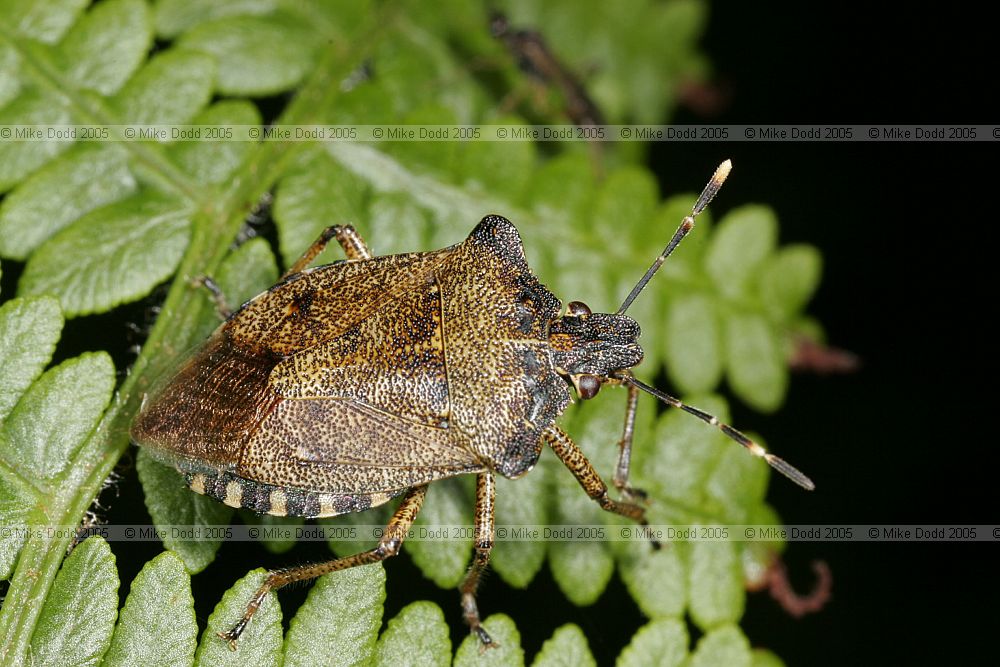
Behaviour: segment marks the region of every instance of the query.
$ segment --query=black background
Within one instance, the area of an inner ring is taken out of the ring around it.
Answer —
[[[765,434],[769,442],[814,478],[819,488],[811,495],[775,477],[768,497],[789,524],[968,524],[998,522],[991,412],[994,349],[987,340],[996,306],[993,254],[996,218],[992,211],[996,151],[993,143],[727,143],[657,144],[651,154],[664,194],[691,190],[723,157],[733,158],[734,172],[714,206],[717,213],[754,200],[773,205],[781,222],[781,242],[811,242],[822,250],[825,260],[823,284],[809,311],[825,324],[830,342],[860,354],[865,366],[855,376],[825,377],[794,376],[785,408],[768,418],[734,403],[734,422]],[[703,44],[731,101],[712,123],[825,123],[962,124],[998,122],[997,113],[984,99],[985,88],[996,85],[982,19],[966,9],[944,15],[913,8],[717,2]],[[810,560],[825,559],[834,571],[833,599],[821,613],[794,621],[765,595],[751,595],[742,625],[755,646],[770,647],[791,665],[967,663],[988,656],[1000,618],[997,607],[1000,580],[995,571],[1000,544],[795,543],[785,554],[793,581],[803,590],[811,584]],[[600,664],[610,663],[643,619],[617,579],[597,604],[582,610],[567,603],[544,568],[528,591],[514,591],[492,576],[480,595],[483,610],[503,610],[515,617],[530,657],[562,622],[582,625]],[[248,549],[254,549],[261,565],[274,567],[327,557],[322,545],[302,545],[280,557],[244,544],[226,544],[215,564],[194,579],[201,624],[226,589],[245,572]],[[387,619],[413,599],[434,598],[454,625],[453,642],[463,639],[456,594],[431,585],[405,556],[388,563]],[[113,314],[69,322],[59,355],[76,354],[110,330],[120,332],[123,343],[115,362],[124,367],[125,321],[143,321],[143,304]],[[145,521],[137,481],[126,463],[118,497],[108,496],[110,522]],[[119,557],[123,595],[141,564],[161,549],[153,544],[131,544],[128,559]],[[286,621],[307,588],[281,593]],[[3,292],[11,295],[18,267],[4,263]],[[700,123],[707,119],[681,110],[675,122]]]
[[[734,421],[753,424],[814,477],[819,489],[809,495],[775,477],[768,496],[788,523],[974,524],[997,521],[996,472],[992,429],[994,349],[990,342],[996,308],[995,234],[996,143],[947,143],[731,143],[727,145],[660,145],[654,159],[666,191],[690,180],[690,169],[705,170],[724,150],[736,166],[715,208],[757,200],[771,203],[779,214],[783,242],[806,241],[821,247],[825,260],[823,284],[809,311],[823,321],[831,342],[859,353],[864,369],[853,377],[794,378],[785,407],[773,419],[737,410]],[[991,85],[989,42],[971,12],[933,13],[913,6],[872,8],[864,4],[790,3],[716,3],[705,45],[722,81],[732,85],[732,104],[717,120],[735,123],[990,123],[1000,120],[983,93]],[[965,664],[995,655],[998,544],[797,544],[785,555],[799,588],[809,585],[808,561],[819,557],[830,563],[835,579],[833,599],[822,613],[797,621],[783,615],[765,596],[751,596],[743,626],[754,644],[772,648],[791,665],[896,664]]]

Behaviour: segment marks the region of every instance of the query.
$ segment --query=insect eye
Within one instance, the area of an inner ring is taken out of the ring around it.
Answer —
[[[579,396],[584,400],[589,400],[597,395],[601,387],[601,381],[596,375],[578,375],[576,385]]]
[[[573,301],[568,303],[567,308],[567,312],[569,316],[585,318],[591,315],[592,313],[591,309],[584,303],[579,301]]]

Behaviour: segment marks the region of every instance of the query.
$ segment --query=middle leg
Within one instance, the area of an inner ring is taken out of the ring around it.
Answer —
[[[473,562],[460,586],[463,614],[464,618],[470,629],[480,640],[482,648],[490,648],[498,646],[482,626],[475,595],[482,575],[488,565],[494,537],[495,476],[491,471],[478,474],[474,527],[475,551]]]

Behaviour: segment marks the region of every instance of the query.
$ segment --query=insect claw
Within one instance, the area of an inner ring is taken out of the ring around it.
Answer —
[[[237,651],[237,640],[238,636],[234,636],[234,632],[230,631],[228,632],[217,632],[216,635],[227,642],[230,650],[234,652]]]
[[[233,627],[233,628],[226,632],[216,632],[217,636],[227,642],[231,651],[237,651],[237,641],[242,634],[248,623],[248,618],[241,618]]]
[[[484,654],[487,649],[499,648],[500,644],[494,640],[492,638],[486,630],[481,626],[477,626],[472,630],[477,636],[480,642],[479,651],[480,655]]]
[[[659,540],[652,536],[653,534],[651,530],[649,530],[649,524],[646,519],[642,519],[639,523],[640,529],[648,535],[650,545],[654,551],[660,551],[662,548],[662,544]]]

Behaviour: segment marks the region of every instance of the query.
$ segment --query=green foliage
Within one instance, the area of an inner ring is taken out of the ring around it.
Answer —
[[[65,76],[80,89],[90,89],[105,95],[110,95],[118,91],[145,59],[153,38],[151,8],[141,0],[109,0],[95,6],[76,23],[59,46],[60,53],[66,59]]]
[[[10,300],[0,308],[0,387],[0,487],[0,526],[23,529],[30,525],[46,525],[45,502],[66,472],[73,454],[95,427],[110,398],[114,382],[114,369],[106,353],[91,353],[69,360],[43,373],[42,369],[50,360],[63,324],[58,302],[49,296]],[[8,578],[24,541],[24,534],[16,531],[4,531],[0,540],[0,574]]]
[[[396,617],[390,620],[377,645],[374,662],[378,665],[407,666],[419,667],[436,665],[446,667],[451,664],[452,650],[448,627],[445,621],[443,612],[436,604],[424,601],[417,601],[403,608]]]
[[[114,369],[109,356],[102,352],[81,355],[45,372],[24,394],[3,423],[2,438],[9,445],[7,463],[24,478],[35,480],[50,480],[64,470],[75,450],[94,427],[110,398],[114,383]]]
[[[291,622],[284,648],[284,662],[285,666],[336,665],[357,665],[369,663],[375,650],[376,640],[382,617],[382,604],[385,598],[385,572],[380,564],[352,568],[332,576],[323,577],[313,586],[305,603]]]
[[[54,0],[42,6],[31,0],[11,0],[7,5],[7,11],[9,15],[17,18],[17,26],[19,31],[23,36],[51,44],[60,40],[77,19],[87,4],[86,0]]]
[[[71,146],[65,142],[6,142],[0,143],[0,192],[4,192]],[[0,110],[0,125],[54,125],[67,124],[75,121],[69,111],[60,105],[52,93],[29,89],[21,93]],[[8,61],[8,67],[15,67],[17,63]]]
[[[701,628],[709,628],[725,622],[737,621],[743,613],[744,593],[740,565],[733,542],[694,542],[688,552],[690,565],[688,586],[690,594],[690,610],[692,618]]]
[[[262,238],[229,249],[250,207],[272,190],[281,264],[287,267],[329,223],[352,222],[379,254],[429,249],[460,241],[486,212],[502,213],[518,225],[532,269],[563,299],[584,299],[597,310],[614,310],[693,204],[694,193],[664,199],[633,145],[606,145],[602,154],[579,145],[500,142],[119,141],[117,126],[129,123],[187,123],[261,127],[265,119],[248,96],[289,96],[275,124],[564,122],[565,99],[548,89],[541,105],[517,100],[517,91],[538,86],[487,31],[487,4],[450,2],[434,12],[415,3],[380,5],[311,1],[107,0],[87,8],[84,0],[37,3],[15,0],[0,13],[0,125],[83,123],[108,130],[107,140],[0,141],[0,257],[26,263],[14,297],[0,305],[0,527],[76,525],[128,444],[127,426],[154,379],[218,324],[215,309],[191,278],[213,274],[234,307],[275,282],[279,264]],[[169,551],[149,562],[133,583],[116,627],[118,580],[113,558],[104,540],[89,538],[62,561],[71,538],[50,539],[7,530],[0,537],[0,575],[11,582],[0,616],[0,663],[117,664],[174,664],[449,663],[453,650],[440,608],[424,601],[407,606],[379,635],[385,591],[381,565],[334,573],[317,582],[283,639],[279,601],[270,594],[233,654],[214,633],[229,629],[265,575],[252,571],[222,598],[197,646],[189,576],[211,564],[220,543],[164,540]],[[628,313],[642,324],[646,359],[637,372],[649,379],[665,366],[673,384],[700,406],[725,416],[726,404],[712,394],[724,377],[739,399],[762,411],[779,408],[787,388],[786,349],[819,280],[822,259],[811,246],[778,246],[778,223],[769,207],[734,208],[715,225],[708,213]],[[621,664],[769,664],[773,656],[751,651],[737,624],[744,610],[744,584],[781,545],[684,544],[655,552],[644,542],[498,542],[492,567],[509,585],[527,587],[546,562],[563,593],[576,604],[593,604],[617,570],[638,606],[651,619],[621,652]],[[515,27],[541,28],[555,53],[583,80],[610,120],[661,122],[673,107],[678,86],[708,73],[696,47],[708,10],[699,0],[632,1],[627,8],[594,2],[530,3],[500,2]],[[634,484],[650,492],[650,523],[673,525],[778,521],[764,501],[768,469],[713,430],[686,415],[665,413],[641,399],[632,468]],[[139,358],[110,401],[116,374],[106,353],[88,353],[48,368],[65,318],[104,312],[144,297],[165,280],[172,282],[160,316]],[[630,525],[600,510],[547,453],[530,476],[498,484],[497,517],[499,524],[592,524],[613,532]],[[136,461],[147,508],[157,526],[227,524],[231,509],[188,491],[179,475],[140,452]],[[609,389],[589,405],[569,410],[563,424],[606,479],[614,470],[625,393]],[[404,549],[428,578],[454,587],[465,573],[472,545],[458,541],[412,541]],[[513,608],[484,621],[501,646],[482,655],[473,637],[456,647],[455,664],[525,664]],[[416,526],[469,523],[472,505],[471,478],[434,484]],[[564,625],[543,647],[536,664],[594,663],[582,630]],[[384,521],[391,507],[334,520],[335,526]],[[331,544],[341,556],[372,547],[368,542]],[[685,626],[688,617],[705,633],[693,650]],[[342,85],[367,60],[375,76]],[[698,188],[707,174],[692,174],[688,187]]]
[[[145,499],[147,510],[157,526],[164,527],[174,525],[196,527],[227,524],[233,513],[233,509],[204,496],[193,493],[185,486],[182,478],[175,470],[153,460],[145,450],[140,450],[137,455],[136,464],[139,478],[146,492]],[[197,573],[209,565],[221,545],[221,539],[188,540],[174,537],[172,531],[165,531],[164,545],[175,552],[183,560],[188,572]]]
[[[531,473],[517,480],[497,479],[495,522],[499,525],[519,525],[536,526],[543,525],[548,517],[549,472],[551,468],[547,465],[538,465]],[[546,542],[539,540],[522,541],[503,540],[495,543],[490,562],[491,567],[506,583],[519,588],[526,588],[543,566],[546,555]]]
[[[109,648],[102,665],[110,667],[157,664],[163,666],[187,666],[193,663],[197,641],[197,627],[189,575],[182,560],[173,552],[165,551],[146,564],[132,583],[128,597],[122,610]]]
[[[50,297],[37,297],[28,299],[13,299],[0,307],[0,358],[3,362],[0,378],[0,419],[5,419],[20,397],[47,365],[53,353],[63,325],[63,318],[57,301]]]
[[[405,548],[426,576],[443,588],[453,588],[459,584],[466,571],[472,549],[471,542],[462,540],[440,539],[430,539],[410,542]],[[439,526],[469,524],[472,518],[471,511],[474,496],[470,491],[470,478],[455,478],[436,483],[430,487],[423,507],[414,525],[416,530],[433,528]]]
[[[609,541],[554,541],[547,543],[550,569],[561,590],[576,604],[585,605],[594,603],[606,587],[614,572],[614,560]],[[613,470],[616,447],[610,446],[620,436],[622,417],[621,408],[608,410],[600,407],[608,405],[611,392],[606,392],[588,405],[588,410],[573,410],[566,430],[576,438],[577,443],[598,470],[605,471]],[[548,495],[556,501],[549,504],[549,518],[542,524],[583,524],[598,525],[619,523],[617,518],[601,509],[583,493],[574,477],[548,452],[544,452],[543,460],[550,468],[551,491]],[[602,435],[616,430],[612,439],[603,439]]]
[[[288,12],[276,11],[264,17],[244,16],[205,22],[189,32],[178,42],[183,47],[208,53],[216,57],[220,64],[218,79],[218,91],[227,95],[261,96],[278,93],[293,87],[303,79],[311,67],[318,44],[318,33],[309,26],[306,18]],[[259,44],[268,44],[271,48],[261,49]]]
[[[784,667],[784,662],[773,653],[765,649],[756,649],[752,651],[751,667]]]
[[[724,665],[736,667],[750,667],[752,659],[749,643],[743,634],[735,625],[728,625],[713,630],[709,632],[699,640],[689,664],[693,667],[711,667],[717,665]]]
[[[174,272],[188,243],[190,210],[184,205],[171,199],[140,196],[116,202],[91,212],[47,241],[30,258],[19,286],[22,294],[54,294],[58,296],[69,316],[105,311],[116,305],[142,297]],[[75,257],[78,261],[68,262],[68,257]]]
[[[252,622],[243,633],[239,651],[231,651],[227,643],[219,639],[217,634],[229,631],[245,611],[247,602],[264,581],[266,574],[265,570],[259,569],[249,573],[237,582],[223,597],[209,618],[196,652],[194,664],[198,667],[212,667],[258,665],[262,667],[281,664],[282,642],[281,612],[275,593],[269,593],[260,606]]]
[[[533,667],[596,667],[596,663],[591,653],[583,632],[577,625],[567,624],[557,629],[551,638],[544,643],[541,650],[533,663]]]
[[[483,650],[477,637],[470,635],[466,637],[456,651],[454,662],[454,667],[480,667],[490,666],[521,667],[525,664],[524,653],[520,645],[520,635],[513,620],[504,614],[495,614],[486,618],[482,624],[484,628],[496,642],[497,646],[488,650]]]
[[[63,563],[42,608],[37,627],[31,639],[32,663],[37,665],[72,666],[98,665],[110,644],[117,616],[119,583],[114,557],[108,544],[101,537],[91,537],[77,547]]]
[[[5,198],[0,206],[0,253],[11,258],[22,260],[43,242],[79,217],[93,209],[127,196],[136,190],[137,184],[127,165],[127,153],[115,144],[82,144],[67,152],[63,159],[52,162],[33,174]]]
[[[641,543],[629,543],[622,553],[620,563],[620,574],[631,595],[643,613],[652,618],[669,617],[682,617],[688,603],[688,560],[680,552],[680,548],[670,548],[653,551],[649,545]]]
[[[652,620],[637,632],[619,657],[617,663],[618,667],[639,667],[643,665],[656,664],[666,667],[681,664],[687,655],[687,648],[689,640],[687,629],[680,620],[669,618]]]

